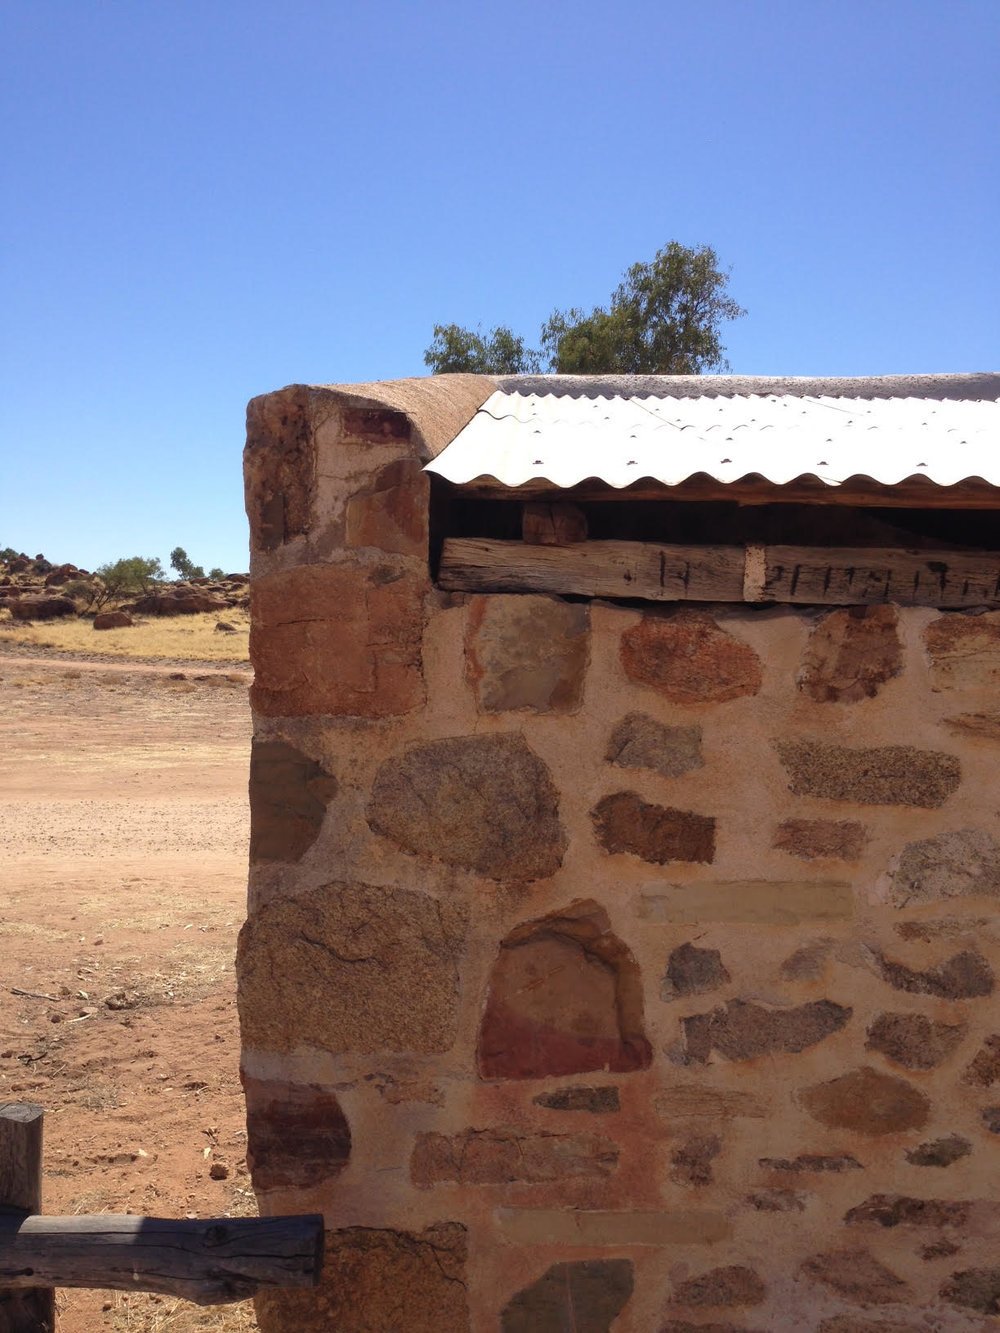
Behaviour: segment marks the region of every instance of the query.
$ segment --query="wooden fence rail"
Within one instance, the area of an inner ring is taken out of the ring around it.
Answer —
[[[318,1215],[261,1218],[177,1220],[130,1215],[41,1216],[42,1139],[43,1109],[32,1105],[0,1104],[0,1333],[54,1333],[54,1288],[78,1287],[157,1292],[178,1296],[205,1305],[245,1300],[261,1286],[315,1286],[319,1281],[323,1250],[323,1218]]]

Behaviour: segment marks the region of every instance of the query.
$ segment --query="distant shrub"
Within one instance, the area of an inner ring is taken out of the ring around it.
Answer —
[[[0,562],[9,563],[18,558],[19,554],[14,548],[7,547],[0,550]]]
[[[214,580],[221,580],[225,578],[225,571],[219,567],[212,567],[208,573],[208,577]]]
[[[205,577],[205,572],[203,567],[194,564],[189,558],[185,550],[179,546],[170,553],[170,564],[181,579],[191,579]]]
[[[84,603],[84,611],[88,611],[93,608],[101,591],[101,585],[93,581],[78,577],[67,582],[61,589],[63,595]]]
[[[94,572],[101,581],[103,586],[94,603],[99,607],[128,597],[146,594],[159,582],[163,581],[165,574],[159,559],[134,556],[99,566]]]

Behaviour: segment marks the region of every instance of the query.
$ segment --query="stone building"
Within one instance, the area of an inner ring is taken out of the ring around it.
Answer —
[[[245,483],[252,538],[253,755],[250,896],[237,962],[250,1164],[262,1212],[323,1212],[328,1246],[321,1289],[260,1297],[261,1329],[374,1333],[718,1333],[985,1330],[1000,1310],[1000,1021],[994,995],[1000,960],[1000,698],[1000,376],[825,381],[446,377],[365,385],[285,388],[250,403]]]

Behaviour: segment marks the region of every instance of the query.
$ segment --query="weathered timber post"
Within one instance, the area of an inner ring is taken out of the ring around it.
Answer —
[[[231,1303],[251,1298],[260,1286],[307,1287],[318,1285],[323,1249],[323,1217],[316,1215],[258,1218],[164,1219],[138,1215],[0,1216],[0,1281],[18,1289],[45,1286],[157,1292],[180,1297],[202,1305]]]
[[[38,1214],[41,1210],[43,1122],[44,1110],[38,1105],[1,1103],[0,1108],[0,1214],[10,1221],[18,1215]],[[53,1333],[55,1322],[54,1287],[16,1289],[4,1284],[6,1275],[0,1265],[0,1333]]]
[[[166,1293],[204,1305],[229,1303],[249,1299],[261,1286],[312,1287],[318,1284],[323,1261],[324,1227],[322,1215],[174,1220],[135,1215],[41,1216],[43,1108],[37,1106],[2,1103],[0,1107],[0,1333],[55,1333],[54,1293],[57,1286]]]

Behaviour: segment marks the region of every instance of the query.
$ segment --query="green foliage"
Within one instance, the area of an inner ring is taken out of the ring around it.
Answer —
[[[18,558],[19,554],[14,548],[8,547],[0,550],[0,562],[9,563]]]
[[[208,572],[208,577],[214,580],[221,580],[225,578],[225,571],[219,567],[212,567]]]
[[[205,572],[203,567],[196,565],[189,559],[185,550],[179,546],[172,550],[169,558],[171,567],[175,570],[181,579],[188,579],[205,577]]]
[[[101,594],[101,587],[99,583],[83,578],[78,578],[69,581],[58,590],[59,594],[69,597],[78,602],[82,602],[84,611],[88,611],[92,609]]]
[[[525,347],[524,341],[505,326],[494,327],[484,336],[480,330],[472,331],[454,324],[434,326],[434,341],[424,354],[424,361],[434,374],[465,372],[485,374],[513,374],[537,372],[542,367],[539,353]]]
[[[166,577],[159,558],[146,558],[134,556],[99,566],[94,572],[103,584],[103,590],[96,600],[99,607],[128,597],[145,594]]]
[[[541,353],[525,350],[524,341],[502,327],[493,329],[487,339],[455,325],[435,326],[435,340],[423,358],[434,374],[449,371],[502,374],[535,372],[545,363],[551,372],[573,374],[696,374],[728,368],[720,338],[721,325],[746,313],[727,292],[728,272],[720,271],[717,253],[710,247],[686,247],[673,240],[659,250],[651,262],[631,265],[606,307],[597,306],[589,313],[579,308],[554,312],[541,329]]]

